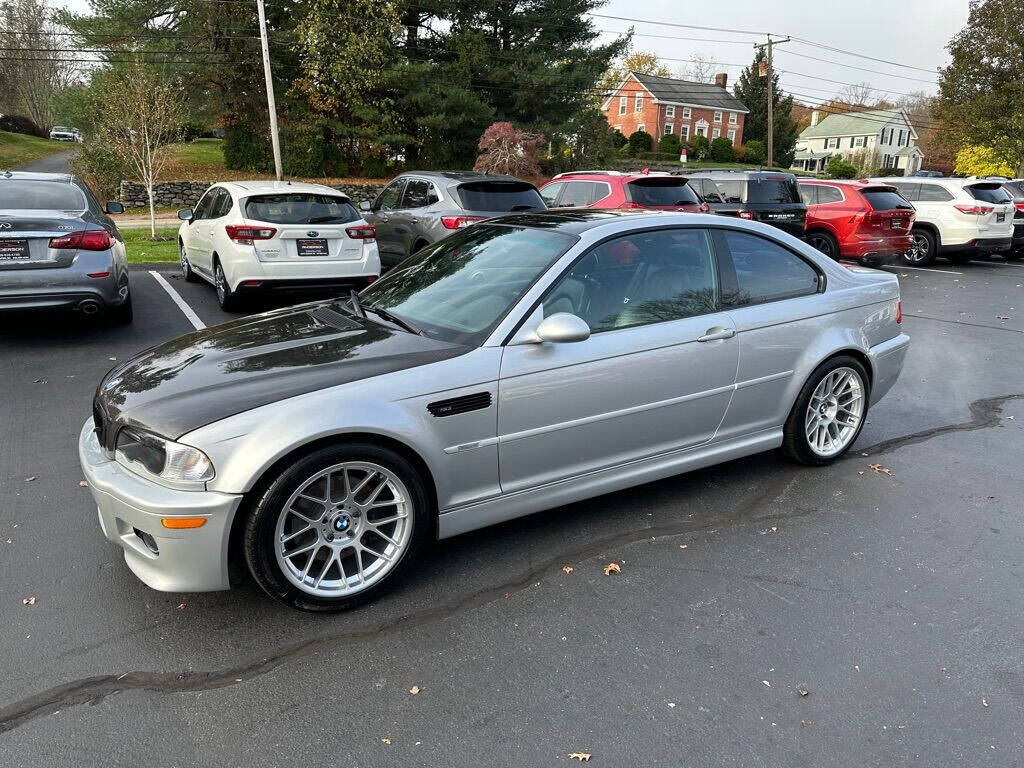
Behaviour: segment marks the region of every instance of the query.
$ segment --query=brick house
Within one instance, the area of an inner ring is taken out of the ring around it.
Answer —
[[[744,119],[749,110],[726,89],[727,73],[716,74],[714,83],[698,83],[677,79],[630,72],[623,82],[602,105],[602,109],[611,127],[620,131],[627,137],[639,130],[644,130],[652,136],[655,152],[662,135],[675,133],[683,144],[696,135],[704,135],[711,141],[720,137],[728,137],[736,147],[742,143]]]

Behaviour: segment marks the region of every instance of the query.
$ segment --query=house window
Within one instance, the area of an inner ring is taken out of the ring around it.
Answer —
[[[685,119],[690,119],[691,117],[691,108],[689,107],[683,107],[682,113],[682,117]]]
[[[674,117],[675,115],[675,106],[666,106],[666,117]]]
[[[689,125],[682,125],[680,131],[680,139],[684,142],[688,140],[689,136]]]
[[[669,134],[673,134],[674,130],[674,126],[673,123],[666,123],[664,127],[664,134],[668,135]]]
[[[731,129],[727,131],[727,136],[730,141],[731,142],[735,143],[736,135],[736,130],[732,129]]]
[[[643,95],[638,93],[635,97],[634,113],[641,113],[643,110]]]
[[[722,121],[722,114],[724,114],[720,111],[715,111],[714,114],[714,122],[717,123],[721,123]]]
[[[616,125],[615,127],[614,125],[614,130],[620,132],[621,134],[622,130],[622,125]]]
[[[714,127],[713,130],[712,134],[712,138],[719,138],[721,135],[721,129],[718,127]]]
[[[825,138],[825,150],[834,148],[837,149],[839,148],[839,138]]]
[[[853,142],[851,146],[860,147],[866,147],[866,137],[856,137],[850,140]]]
[[[637,127],[637,132],[644,131],[645,131],[645,124],[638,124]]]
[[[621,116],[626,114],[628,97],[624,95],[619,97],[619,110],[618,114]]]
[[[737,113],[733,112],[729,112],[729,123],[732,125],[736,125],[738,122],[738,118]]]

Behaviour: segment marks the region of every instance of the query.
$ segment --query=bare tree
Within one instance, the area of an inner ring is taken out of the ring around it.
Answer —
[[[867,81],[862,83],[849,85],[840,90],[836,96],[835,101],[842,102],[855,107],[860,106],[877,106],[880,100],[872,86]]]
[[[185,116],[184,88],[159,71],[138,63],[127,67],[110,85],[97,95],[99,109],[96,128],[96,140],[104,143],[137,176],[146,189],[149,202],[151,225],[151,235],[155,237],[154,188],[167,159],[167,145],[178,139]]]
[[[678,76],[682,79],[694,82],[709,83],[714,82],[714,77],[716,73],[722,70],[721,64],[717,62],[713,56],[706,56],[699,54],[695,54],[690,57],[688,64],[684,65],[679,69]]]
[[[52,127],[54,97],[77,79],[77,71],[72,61],[74,57],[58,27],[51,21],[50,8],[41,0],[3,0],[0,4],[0,102],[4,110],[24,115],[45,131]]]

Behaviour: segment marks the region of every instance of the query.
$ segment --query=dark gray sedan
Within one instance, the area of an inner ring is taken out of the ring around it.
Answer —
[[[395,178],[372,202],[362,202],[360,207],[367,222],[375,226],[382,271],[392,268],[420,249],[434,243],[475,222],[512,212],[539,211],[547,208],[535,185],[511,176],[463,172],[439,172],[421,171],[404,173]]]
[[[120,203],[108,203],[102,207],[84,183],[73,175],[6,171],[0,175],[0,310],[23,310],[68,308],[89,316],[105,312],[112,321],[126,323],[132,320],[132,306],[125,249],[116,226],[107,214],[123,212]]]

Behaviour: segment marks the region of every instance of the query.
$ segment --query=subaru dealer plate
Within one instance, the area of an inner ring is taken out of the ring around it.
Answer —
[[[326,239],[320,238],[318,239],[300,239],[296,240],[297,252],[298,256],[329,256],[328,244]]]
[[[1005,221],[1006,214],[1002,212],[1001,212],[997,214],[996,219],[997,223],[1001,223]]]
[[[0,262],[19,261],[27,260],[31,259],[27,239],[0,239]]]

